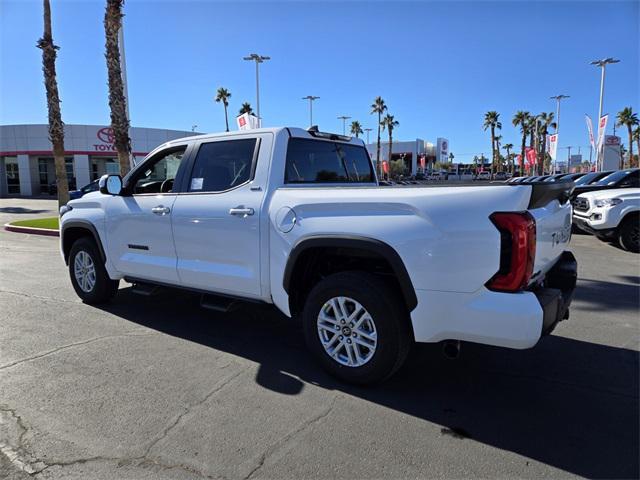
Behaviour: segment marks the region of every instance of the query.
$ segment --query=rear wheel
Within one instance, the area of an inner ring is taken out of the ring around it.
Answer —
[[[106,302],[112,299],[117,293],[119,282],[110,279],[107,272],[95,242],[91,239],[85,237],[77,240],[72,247],[69,256],[69,272],[74,289],[83,302],[90,304],[98,304]]]
[[[637,217],[632,217],[624,220],[623,221],[619,228],[619,240],[622,247],[631,252],[640,253],[640,219]]]
[[[323,367],[332,374],[344,381],[357,384],[368,384],[380,382],[388,378],[400,368],[406,359],[412,340],[407,311],[398,295],[382,280],[374,275],[363,272],[342,272],[328,276],[317,284],[309,294],[303,312],[304,333],[308,347]]]

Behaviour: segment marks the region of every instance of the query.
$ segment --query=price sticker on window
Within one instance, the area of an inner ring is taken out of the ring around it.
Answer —
[[[192,178],[191,183],[190,190],[202,190],[203,186],[203,178]]]

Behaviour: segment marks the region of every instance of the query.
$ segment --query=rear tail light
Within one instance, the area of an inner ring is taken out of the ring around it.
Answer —
[[[500,266],[499,271],[486,283],[487,289],[506,292],[516,292],[525,288],[529,282],[533,273],[536,247],[536,228],[535,219],[527,212],[497,212],[488,217],[501,233],[501,245]]]

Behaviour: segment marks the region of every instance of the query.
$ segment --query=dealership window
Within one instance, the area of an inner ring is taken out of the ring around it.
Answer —
[[[49,189],[49,180],[48,163],[53,159],[39,158],[38,161],[38,172],[39,176],[40,194],[45,193],[44,194],[48,193]]]
[[[96,180],[103,175],[108,174],[118,174],[120,173],[118,160],[113,158],[96,157],[91,158],[91,181]]]
[[[40,191],[42,193],[53,193],[56,191],[49,188],[49,185],[54,184],[56,180],[55,169],[55,160],[51,157],[42,157],[38,159],[38,167]],[[65,157],[65,167],[68,185],[68,189],[72,190],[76,189],[76,182],[74,172],[74,165],[72,157]]]
[[[18,166],[17,157],[4,157],[7,182],[7,194],[20,194],[20,189],[19,170]]]

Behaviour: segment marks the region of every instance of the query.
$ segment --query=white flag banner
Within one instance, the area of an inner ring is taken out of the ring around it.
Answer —
[[[595,144],[593,131],[593,127],[591,118],[587,115],[585,113],[585,118],[587,126],[589,137],[590,144],[593,150],[595,150]]]
[[[604,139],[607,124],[608,120],[608,114],[606,114],[601,117],[599,121],[598,130],[598,134],[597,147],[598,151],[602,146]]]
[[[558,138],[558,134],[552,134],[554,135],[549,135],[548,140],[549,150],[549,154],[553,162],[554,161],[556,160],[557,150]]]

